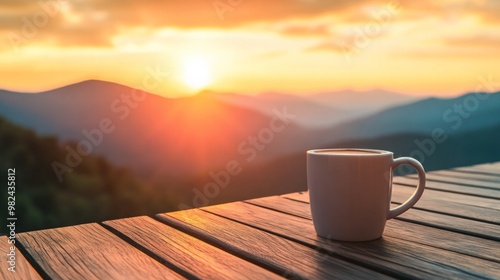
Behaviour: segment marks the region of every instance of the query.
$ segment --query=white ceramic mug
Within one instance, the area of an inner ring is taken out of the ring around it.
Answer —
[[[386,221],[399,215],[406,211],[418,201],[424,191],[426,178],[424,169],[418,161],[412,158],[406,157],[394,159],[392,152],[380,150],[362,149],[318,149],[307,151],[307,181],[310,198],[310,205],[315,229],[318,235],[327,238],[343,241],[366,241],[376,239],[382,236]],[[399,166],[404,164],[411,165],[416,169],[419,179],[415,192],[408,200],[394,209],[390,209],[392,186],[392,171]]]

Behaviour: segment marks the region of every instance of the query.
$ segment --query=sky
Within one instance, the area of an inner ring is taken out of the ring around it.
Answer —
[[[422,95],[452,96],[476,89],[486,80],[500,89],[500,0],[389,1],[369,0],[350,1],[290,0],[189,0],[179,1],[145,0],[141,1],[123,0],[1,0],[0,5],[0,88],[11,90],[31,92],[41,91],[89,79],[97,79],[116,82],[169,97],[190,95],[205,89],[221,92],[253,94],[264,92],[281,92],[303,94],[351,89],[356,90],[383,89],[407,94]]]

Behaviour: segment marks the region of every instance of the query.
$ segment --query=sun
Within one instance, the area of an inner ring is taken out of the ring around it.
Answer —
[[[205,60],[201,58],[190,58],[185,61],[183,68],[182,78],[184,83],[192,89],[195,90],[199,90],[207,86],[212,80],[211,70],[209,63]]]

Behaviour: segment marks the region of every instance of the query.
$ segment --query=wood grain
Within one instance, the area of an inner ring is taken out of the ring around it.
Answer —
[[[384,275],[337,258],[325,256],[322,252],[272,234],[197,209],[183,211],[157,215],[158,219],[172,226],[180,229],[203,240],[207,241],[232,253],[267,268],[277,272],[288,278],[315,279],[368,278],[389,278]]]
[[[76,226],[22,233],[18,234],[18,240],[45,272],[53,279],[174,279],[184,279],[182,277],[124,241],[97,224],[85,224]]]
[[[241,202],[231,204],[207,207],[203,209],[209,212],[267,231],[313,246],[318,250],[324,250],[333,254],[337,254],[349,259],[355,260],[375,269],[376,268],[397,277],[431,278],[437,276],[454,278],[475,277],[488,277],[492,278],[500,274],[500,268],[499,263],[473,257],[437,248],[403,240],[397,235],[409,233],[398,230],[394,233],[395,237],[391,235],[387,235],[380,239],[369,242],[340,242],[319,238],[316,234],[311,220],[293,216]],[[411,232],[408,238],[415,233]]]
[[[488,188],[481,188],[464,185],[459,185],[455,183],[449,183],[442,181],[433,181],[428,179],[426,183],[426,190],[434,190],[450,192],[461,194],[465,194],[471,196],[476,196],[480,197],[496,199],[500,199],[500,188],[499,190]],[[416,185],[418,179],[414,177],[395,177],[393,182],[400,185],[412,186]]]
[[[138,244],[160,258],[176,267],[181,269],[193,277],[204,279],[282,279],[278,275],[254,264],[237,257],[187,234],[148,217],[138,217],[104,222],[106,225],[111,227],[125,235]]]
[[[412,209],[399,216],[395,221],[391,220],[387,222],[385,234],[415,242],[481,258],[485,258],[494,261],[500,262],[500,250],[497,249],[500,239],[500,226],[482,223],[474,221],[420,210]],[[269,209],[312,220],[309,204],[276,196],[247,201],[247,203],[260,206]]]
[[[9,244],[7,236],[0,236],[1,247],[2,261],[1,269],[0,274],[0,279],[10,280],[11,279],[22,279],[20,280],[29,279],[42,279],[36,271],[26,259],[24,255],[20,252],[18,248],[15,248],[15,272],[10,271],[8,270],[10,266],[7,262],[6,255],[10,253],[10,248],[14,244]]]

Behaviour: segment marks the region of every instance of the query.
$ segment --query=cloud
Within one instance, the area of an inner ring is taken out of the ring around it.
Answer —
[[[439,17],[437,18],[452,20],[469,16],[472,16],[486,23],[493,23],[497,24],[500,23],[500,1],[496,0],[445,0],[441,1],[406,1],[401,4],[404,16],[411,20],[418,20],[418,18]]]
[[[498,57],[498,49],[500,49],[500,39],[491,33],[489,34],[450,36],[443,38],[434,38],[432,47],[428,47],[424,48],[420,47],[406,48],[396,49],[391,53],[397,57],[408,58],[417,58],[421,60],[426,60],[447,59],[457,61],[464,59],[470,59],[479,60],[481,59],[490,60]]]
[[[168,1],[149,0],[141,1],[126,1],[113,0],[109,1],[100,1],[96,8],[108,10],[112,10],[118,20],[125,20],[134,21],[138,23],[173,26],[185,28],[202,27],[218,27],[222,28],[262,21],[271,21],[297,17],[309,17],[349,7],[351,2],[347,0],[335,1],[329,1],[279,0],[272,1],[258,0],[234,0],[230,1],[226,0],[202,0]]]
[[[322,52],[322,51],[338,53],[349,53],[353,50],[354,46],[343,41],[323,41],[306,49],[306,51],[313,52]]]
[[[106,24],[107,17],[101,12],[90,9],[76,10],[78,1],[71,2],[60,0],[51,0],[29,1],[25,0],[18,3],[10,3],[6,6],[2,4],[0,11],[10,10],[15,11],[8,16],[0,18],[0,38],[3,37],[8,46],[16,49],[30,44],[66,46],[111,46],[110,40],[117,29],[115,24]],[[0,49],[6,50],[8,48],[4,45]]]
[[[37,6],[37,1],[29,0],[3,0],[1,4],[0,11],[10,11],[20,9],[30,9],[36,6]]]
[[[476,6],[472,8],[469,8],[469,12],[473,14],[475,14],[479,16],[483,22],[490,24],[500,24],[500,2],[495,0],[490,0],[485,4],[481,6]]]
[[[330,34],[329,27],[329,23],[318,23],[310,24],[298,23],[293,24],[287,24],[276,28],[278,32],[284,35],[291,36],[296,36],[300,37],[305,36],[329,36]]]
[[[500,38],[496,36],[488,35],[476,35],[474,36],[469,36],[455,37],[447,38],[443,40],[445,44],[456,47],[475,48],[491,48],[500,49]]]
[[[27,24],[34,24],[37,30],[36,36],[24,36],[30,44],[41,44],[56,45],[61,47],[78,46],[108,47],[113,46],[113,38],[137,28],[155,30],[164,28],[189,29],[211,28],[228,30],[245,26],[254,26],[259,25],[263,28],[286,36],[301,37],[318,37],[331,38],[337,36],[336,25],[361,25],[373,19],[373,14],[381,11],[384,7],[397,6],[401,9],[401,13],[397,15],[398,19],[416,21],[430,16],[439,17],[453,15],[473,14],[485,21],[491,22],[499,18],[500,5],[496,0],[456,1],[437,2],[433,1],[405,1],[369,0],[355,1],[341,0],[337,1],[317,0],[186,0],[182,1],[158,0],[145,0],[141,1],[125,0],[3,0],[0,6],[0,39],[4,37],[3,43],[9,43],[13,33],[22,36]],[[334,44],[322,42],[312,49],[338,51],[338,47]],[[35,24],[44,21],[44,14],[48,19],[47,24]]]
[[[308,18],[334,11],[339,11],[351,5],[349,0],[331,1],[278,0],[274,1],[256,0],[249,1],[225,0],[195,0],[173,1],[146,0],[142,1],[122,0],[111,0],[107,1],[91,0],[86,1],[80,0],[4,0],[0,7],[0,36],[6,38],[14,33],[23,37],[33,43],[45,43],[56,44],[60,46],[110,46],[113,37],[130,29],[137,28],[147,28],[151,29],[166,28],[192,29],[199,28],[211,28],[228,29],[260,22],[271,22],[294,18]],[[319,26],[311,29],[296,26],[287,28],[284,32],[292,33],[325,32],[327,28]],[[37,32],[36,36],[23,36],[23,30],[31,29],[28,25],[35,25]]]

